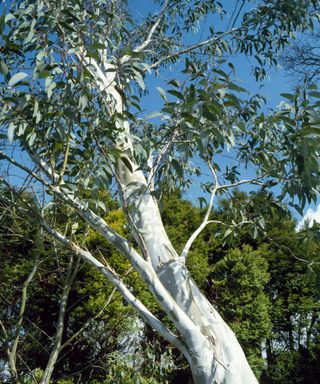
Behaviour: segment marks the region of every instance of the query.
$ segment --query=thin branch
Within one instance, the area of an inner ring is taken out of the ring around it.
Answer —
[[[116,288],[114,288],[108,298],[106,302],[103,306],[94,316],[87,320],[79,330],[72,334],[72,336],[65,342],[61,345],[60,350],[60,351],[66,347],[84,331],[94,320],[101,316],[101,315],[110,303],[116,291]]]
[[[13,341],[11,348],[7,339],[8,346],[7,349],[7,353],[10,370],[11,377],[13,382],[18,382],[18,373],[16,365],[17,355],[17,351],[23,322],[27,299],[27,292],[28,288],[36,273],[39,263],[39,250],[40,238],[36,239],[35,250],[35,254],[33,266],[29,274],[23,284],[21,300],[20,308]]]
[[[35,375],[33,371],[22,357],[20,354],[17,354],[17,355],[22,362],[24,366],[25,366],[29,373],[32,378],[32,379],[34,383],[38,383],[38,380]]]
[[[67,303],[72,285],[78,271],[80,263],[80,258],[78,256],[73,269],[73,261],[71,258],[67,273],[67,274],[61,296],[56,332],[54,339],[54,344],[51,352],[45,369],[41,379],[40,384],[49,384],[51,379],[56,362],[59,354],[61,350],[61,346],[64,329],[65,316],[67,308]]]
[[[263,183],[259,182],[258,179],[244,180],[235,183],[223,185],[220,185],[215,170],[209,162],[208,166],[211,171],[213,175],[214,181],[214,186],[212,190],[210,199],[206,213],[202,222],[198,228],[194,232],[190,237],[184,247],[180,257],[185,260],[188,254],[193,243],[199,235],[205,228],[209,224],[219,224],[225,226],[230,226],[218,220],[209,220],[210,214],[212,210],[214,201],[217,191],[225,189],[233,188],[243,184],[249,184],[263,185]],[[231,228],[235,228],[242,225],[252,223],[252,221],[244,220],[240,222],[232,224]]]
[[[170,140],[166,143],[160,152],[155,163],[151,169],[151,171],[148,178],[147,184],[148,186],[152,186],[154,181],[154,178],[160,166],[162,160],[165,155],[174,141],[174,140],[178,134],[178,128],[176,128],[173,132],[173,133]]]
[[[10,162],[12,164],[19,168],[27,173],[42,184],[48,187],[50,187],[50,184],[45,180],[34,172],[29,168],[16,161],[9,156],[4,152],[0,150],[0,158],[3,158]],[[2,181],[4,181],[3,177],[2,179],[1,177]]]
[[[151,69],[158,68],[162,63],[175,57],[177,57],[202,47],[218,41],[225,37],[229,35],[233,35],[235,33],[240,31],[243,27],[239,28],[231,29],[231,30],[224,33],[219,34],[219,35],[200,42],[195,44],[190,45],[181,50],[172,53],[159,59],[159,60],[152,64],[150,66]]]
[[[48,339],[52,340],[52,337],[50,336],[35,323],[31,321],[28,317],[25,317],[24,319],[39,331],[45,335]],[[12,311],[16,314],[18,314],[18,313],[14,305],[4,296],[0,293],[0,297],[10,306]],[[38,343],[40,342],[34,339],[42,348],[44,348],[42,344]],[[30,334],[28,335],[31,337],[32,337]]]
[[[27,290],[36,273],[39,263],[39,253],[37,252],[36,251],[34,263],[33,267],[23,285],[21,302],[18,320],[16,327],[15,337],[11,351],[12,355],[15,356],[16,354],[17,349],[19,341],[21,328],[23,322],[27,299]]]
[[[311,271],[313,271],[312,266],[313,265],[320,265],[320,262],[313,260],[309,260],[296,256],[292,250],[288,246],[281,244],[277,243],[274,239],[270,238],[268,238],[276,247],[286,249],[284,250],[288,251],[291,256],[295,259],[302,262],[307,264]]]
[[[169,1],[170,0],[166,0],[162,8],[159,13],[158,17],[156,21],[153,25],[149,32],[149,33],[145,41],[139,46],[134,49],[133,52],[140,52],[146,48],[151,42],[153,35],[157,28],[167,8]]]
[[[133,306],[136,311],[144,318],[147,323],[157,331],[169,342],[176,346],[181,351],[184,353],[188,353],[179,338],[175,335],[157,318],[137,299],[123,283],[113,270],[104,265],[94,257],[92,255],[89,251],[83,249],[68,239],[56,230],[52,228],[42,219],[42,226],[58,241],[66,246],[82,258],[97,269],[113,283],[117,289],[128,303]]]
[[[70,137],[68,136],[67,146],[65,151],[64,158],[61,170],[59,177],[59,184],[62,184],[67,165],[70,149]]]
[[[260,180],[259,182],[260,178],[257,178],[253,179],[241,180],[241,181],[229,184],[222,185],[217,189],[228,189],[237,187],[244,184],[250,184],[262,186],[266,185],[262,182]]]
[[[0,321],[0,325],[5,338],[6,340],[8,336],[8,335],[5,327],[1,319]]]
[[[194,232],[190,237],[184,247],[180,257],[184,259],[185,260],[192,245],[195,240],[208,224],[209,218],[213,205],[216,194],[220,186],[218,180],[216,173],[214,169],[211,165],[210,162],[208,165],[214,177],[215,183],[215,185],[211,193],[211,195],[207,210],[204,218],[201,224],[200,225]]]

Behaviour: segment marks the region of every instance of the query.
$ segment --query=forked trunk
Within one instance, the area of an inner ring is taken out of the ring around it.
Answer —
[[[164,297],[160,297],[155,293],[157,299],[178,330],[185,346],[184,353],[189,362],[195,384],[257,384],[257,381],[234,334],[199,290],[190,277],[185,264],[185,259],[179,256],[173,247],[168,237],[162,222],[157,203],[150,191],[150,185],[145,176],[133,159],[132,152],[133,144],[131,140],[129,123],[125,121],[117,140],[117,146],[130,160],[131,165],[130,170],[120,158],[118,161],[116,170],[120,191],[124,201],[131,231],[143,251],[145,257],[150,264],[166,290]],[[115,86],[115,76],[111,71],[106,78],[99,74],[103,89],[107,89],[113,105],[113,112],[123,113],[123,101]],[[149,281],[149,288],[153,291],[152,282]],[[140,271],[143,275],[147,271]],[[177,317],[179,313],[181,318]]]
[[[142,238],[149,260],[162,283],[176,303],[190,319],[195,327],[184,331],[181,337],[185,344],[189,353],[187,357],[191,368],[194,381],[197,384],[254,384],[258,383],[234,334],[221,317],[200,291],[190,276],[185,264],[185,260],[177,254],[166,234],[156,202],[148,190],[143,174],[139,171],[131,173],[123,165],[120,174],[126,201],[130,208],[130,216],[133,221],[132,226],[132,231],[137,237],[137,230]],[[176,323],[180,319],[172,319]]]

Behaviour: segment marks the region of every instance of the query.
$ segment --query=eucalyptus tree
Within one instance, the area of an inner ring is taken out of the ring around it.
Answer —
[[[256,79],[265,77],[268,66],[276,65],[276,53],[283,48],[296,31],[308,29],[319,17],[317,0],[292,1],[276,0],[235,2],[228,23],[225,18],[227,13],[219,1],[155,1],[149,11],[123,0],[35,0],[14,0],[3,5],[0,21],[1,127],[5,148],[0,154],[3,165],[0,182],[12,191],[12,198],[2,195],[0,199],[39,224],[58,242],[63,244],[92,265],[114,284],[123,297],[154,329],[183,354],[189,363],[195,383],[257,383],[256,379],[234,334],[189,276],[186,259],[195,239],[209,223],[219,224],[228,240],[234,230],[247,223],[254,225],[255,230],[263,228],[263,221],[258,213],[232,206],[234,215],[223,222],[210,217],[215,198],[242,184],[260,185],[266,190],[278,183],[279,199],[289,194],[295,204],[315,200],[319,188],[318,131],[314,125],[317,103],[300,97],[292,98],[281,113],[268,117],[259,112],[261,97],[237,96],[245,90],[232,81],[233,63],[224,63],[224,58],[234,53],[253,56]],[[206,213],[198,227],[186,242],[180,254],[173,248],[162,223],[158,202],[163,190],[188,187],[194,175],[199,175],[204,166],[211,175],[202,185],[210,195]],[[78,243],[74,232],[81,220],[111,243],[129,260],[171,321],[171,327],[163,323],[126,286],[108,260],[100,261],[97,255]],[[135,242],[122,237],[103,217],[104,202],[98,198],[105,189],[116,195],[126,213],[126,220]],[[63,203],[73,209],[74,226],[62,234],[46,212],[55,212],[55,206]],[[153,87],[160,78],[167,91],[158,87],[162,100],[159,111],[146,117],[143,108],[143,95],[148,94],[155,99]],[[242,179],[238,162],[222,160],[227,148],[242,165],[253,165],[257,175],[249,179]],[[37,210],[24,200],[19,187],[34,191]],[[24,175],[26,182],[21,186],[20,180]]]

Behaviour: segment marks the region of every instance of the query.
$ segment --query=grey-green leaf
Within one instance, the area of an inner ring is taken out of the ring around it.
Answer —
[[[11,86],[12,86],[23,80],[28,77],[28,74],[23,72],[19,72],[12,76],[10,80],[9,81],[8,85]]]

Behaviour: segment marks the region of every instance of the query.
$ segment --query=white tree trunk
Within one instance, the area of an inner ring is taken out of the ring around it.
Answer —
[[[133,265],[144,279],[160,304],[175,325],[186,348],[183,352],[190,364],[195,384],[254,384],[258,383],[234,334],[200,291],[190,277],[183,258],[179,257],[168,237],[162,222],[157,203],[151,194],[149,186],[143,173],[133,159],[132,154],[133,143],[131,141],[129,124],[125,122],[118,136],[117,146],[130,160],[133,172],[119,159],[115,170],[119,184],[119,191],[126,206],[128,221],[133,235],[145,253],[146,261],[143,262],[134,256]],[[106,104],[112,113],[123,113],[123,100],[116,88],[115,79],[115,72],[109,71],[106,75],[92,58],[86,58],[87,64],[91,65],[92,73],[96,79],[98,88],[106,93]],[[111,69],[112,65],[105,63],[105,69]],[[100,225],[98,220],[96,226],[98,230]]]
[[[199,290],[194,282],[190,277],[183,258],[179,257],[169,240],[162,222],[157,204],[149,192],[143,175],[140,171],[131,173],[124,165],[119,165],[119,174],[127,203],[131,210],[130,215],[134,222],[135,230],[138,230],[143,239],[152,265],[159,278],[174,300],[195,325],[195,329],[186,329],[182,337],[190,353],[188,357],[195,384],[214,384],[257,384],[257,381],[234,334],[218,313]]]

